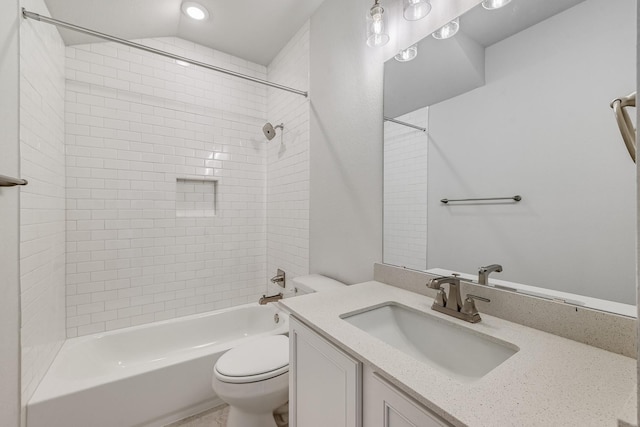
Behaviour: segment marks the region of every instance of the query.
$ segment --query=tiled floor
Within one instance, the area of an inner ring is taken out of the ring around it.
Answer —
[[[176,422],[170,424],[164,427],[226,427],[229,409],[228,405],[222,405],[211,409]],[[284,405],[276,411],[276,424],[280,427],[288,427],[288,405]]]
[[[173,423],[166,426],[167,427],[226,427],[226,423],[229,409],[228,405],[222,405],[201,413]]]

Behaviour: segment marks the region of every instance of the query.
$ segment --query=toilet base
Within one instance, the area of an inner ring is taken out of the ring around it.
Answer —
[[[260,414],[249,413],[241,411],[236,407],[232,406],[231,405],[227,422],[227,427],[277,427],[273,414],[266,413]]]
[[[274,417],[273,412],[288,402],[288,392],[289,372],[266,380],[250,383],[228,383],[220,381],[214,373],[212,380],[213,391],[230,406],[227,427],[277,427]]]

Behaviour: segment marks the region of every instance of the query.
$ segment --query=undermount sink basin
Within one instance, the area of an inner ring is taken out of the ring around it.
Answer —
[[[444,372],[457,379],[467,382],[478,380],[505,361],[519,350],[516,346],[470,330],[455,324],[396,303],[390,302],[353,313],[347,313],[339,316],[344,320],[393,347],[418,360]]]

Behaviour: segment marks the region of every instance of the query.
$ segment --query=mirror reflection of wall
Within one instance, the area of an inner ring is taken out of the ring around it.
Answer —
[[[384,167],[385,173],[383,218],[384,216],[384,261],[389,264],[400,265],[413,269],[423,270],[427,268],[427,170],[428,134],[420,130],[390,121],[384,121]],[[423,107],[395,118],[403,122],[426,128],[428,123],[428,107]]]
[[[477,7],[461,18],[461,32],[452,39],[441,41],[429,37],[419,44],[415,64],[390,61],[385,65],[385,116],[408,118],[428,112],[428,135],[406,129],[399,130],[397,124],[385,124],[385,221],[384,262],[419,269],[441,268],[474,274],[481,265],[501,263],[505,270],[494,278],[634,305],[635,301],[635,168],[621,140],[609,103],[616,97],[627,95],[635,89],[636,3],[632,0],[514,0],[502,10],[490,12]],[[441,204],[440,199],[504,197],[519,194],[524,198],[520,203],[489,203]]]

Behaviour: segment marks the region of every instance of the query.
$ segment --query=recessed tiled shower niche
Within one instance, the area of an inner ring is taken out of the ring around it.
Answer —
[[[176,217],[202,218],[205,217],[214,217],[216,212],[216,200],[217,180],[211,180],[196,178],[177,178],[176,189]]]

